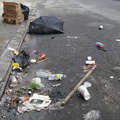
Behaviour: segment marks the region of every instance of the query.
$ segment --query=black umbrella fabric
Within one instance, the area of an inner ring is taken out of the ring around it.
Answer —
[[[64,22],[56,17],[54,16],[42,16],[38,18],[31,22],[30,21],[29,30],[28,32],[31,34],[52,34],[63,33],[63,26]]]

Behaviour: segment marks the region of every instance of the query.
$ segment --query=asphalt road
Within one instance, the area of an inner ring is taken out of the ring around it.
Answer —
[[[44,15],[53,15],[58,17],[64,21],[64,34],[37,35],[33,35],[27,34],[25,41],[21,48],[27,50],[30,54],[31,58],[36,58],[32,51],[35,49],[42,53],[46,53],[49,60],[45,62],[35,65],[31,65],[26,79],[31,79],[35,76],[35,72],[41,69],[48,69],[56,73],[64,73],[67,77],[60,81],[48,81],[45,79],[41,82],[48,87],[52,86],[54,84],[61,83],[60,87],[55,87],[52,92],[48,93],[54,103],[65,98],[68,94],[81,79],[85,76],[86,72],[83,72],[82,68],[85,62],[87,56],[92,56],[98,66],[97,68],[88,80],[92,85],[92,86],[88,89],[91,95],[91,100],[85,101],[82,97],[75,94],[71,100],[66,104],[64,108],[59,108],[55,110],[51,109],[52,110],[43,110],[39,112],[33,111],[19,115],[13,115],[8,118],[8,120],[12,119],[13,120],[59,120],[68,120],[66,119],[73,120],[120,120],[120,100],[119,102],[120,94],[119,80],[120,78],[120,70],[114,70],[115,67],[118,67],[119,62],[120,54],[119,55],[120,42],[116,41],[120,36],[119,31],[120,27],[119,25],[119,21],[113,20],[113,18],[109,18],[109,16],[105,17],[100,14],[95,14],[98,12],[93,13],[93,8],[86,9],[86,6],[91,6],[86,3],[90,1],[75,1],[70,0],[69,1],[58,0],[56,3],[55,0],[50,0],[48,1],[42,1],[38,2],[37,7],[37,13],[36,11],[37,16]],[[98,42],[102,42],[105,46],[106,52],[100,50],[96,48],[95,43]],[[98,29],[101,24],[105,27],[101,30]],[[92,6],[96,4],[93,0],[93,4],[91,1]],[[106,5],[110,1],[105,1]],[[103,6],[100,3],[98,7]],[[110,78],[111,75],[114,78]],[[114,2],[119,2],[118,0]]]

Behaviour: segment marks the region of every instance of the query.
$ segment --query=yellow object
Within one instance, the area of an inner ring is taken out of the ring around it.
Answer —
[[[61,78],[60,74],[57,74],[57,78],[60,79]]]
[[[12,63],[12,66],[15,67],[20,67],[19,63]]]

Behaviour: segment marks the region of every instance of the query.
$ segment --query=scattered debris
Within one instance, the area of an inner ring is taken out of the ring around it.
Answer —
[[[15,50],[14,49],[14,54],[17,55],[19,54],[19,52]]]
[[[33,51],[34,54],[38,54],[40,52],[36,50],[33,50]]]
[[[100,118],[100,112],[97,110],[91,110],[91,111],[84,115],[84,120],[99,120]]]
[[[17,80],[15,76],[12,76],[12,84],[11,82],[10,87],[17,87],[18,83]]]
[[[53,74],[47,70],[40,69],[40,70],[36,72],[36,76],[38,76],[44,78],[48,78],[50,74]]]
[[[105,87],[108,87],[108,85],[105,85]]]
[[[51,86],[56,87],[57,87],[61,85],[61,83],[59,83]]]
[[[12,66],[15,67],[20,67],[19,63],[12,63]]]
[[[100,49],[103,49],[104,48],[104,44],[100,42],[96,42],[96,47]]]
[[[113,77],[115,76],[110,76],[111,79],[115,78]]]
[[[9,96],[10,96],[13,90],[11,89],[7,90],[6,90],[5,94]]]
[[[36,76],[38,76],[44,78],[48,78],[48,80],[60,80],[67,77],[65,76],[67,75],[59,74],[53,74],[50,72],[49,71],[40,69],[40,70],[36,72]]]
[[[67,36],[67,38],[77,39],[79,37],[77,36]]]
[[[63,80],[61,79],[66,78],[66,75],[60,74],[52,74],[50,75],[49,75],[48,79],[51,80]]]
[[[84,82],[84,84],[83,84],[86,88],[91,87],[91,83],[89,82]]]
[[[81,85],[92,73],[95,69],[96,69],[97,65],[94,65],[94,66],[83,78],[74,88],[68,95],[62,103],[61,101],[61,105],[63,105],[64,106],[70,99],[75,93],[78,89],[80,87],[78,86],[82,86]]]
[[[85,85],[81,85],[78,89],[78,92],[82,95],[85,100],[89,100],[90,99],[90,95]]]
[[[96,61],[88,60],[84,63],[88,65],[89,65],[93,64],[94,66],[95,62]]]
[[[37,64],[41,62],[43,62],[47,60],[48,60],[48,58],[44,58],[46,59],[36,61],[35,63]]]
[[[14,56],[13,61],[14,59],[15,63],[19,63],[20,67],[23,68],[27,67],[29,64],[29,58],[30,58],[29,54],[27,54],[23,49],[19,54]]]
[[[30,111],[26,108],[22,106],[18,106],[17,111],[22,114],[25,112],[29,112]]]
[[[120,67],[115,67],[114,70],[120,70]]]
[[[116,39],[116,41],[120,42],[120,39]]]
[[[43,53],[39,55],[38,58],[40,60],[44,59],[45,57],[46,59],[46,55],[47,54]]]
[[[95,65],[95,61],[94,59],[93,61],[91,56],[87,56],[87,60],[85,61],[85,65],[83,65],[83,70],[85,71],[91,68]]]
[[[48,97],[50,96],[39,95],[35,93],[34,93],[32,97],[30,97],[30,100],[23,103],[25,108],[29,110],[35,110],[40,111],[41,109],[45,109],[51,102],[50,98]]]
[[[30,21],[29,30],[30,35],[31,34],[35,34],[33,33],[38,34],[50,34],[55,33],[53,34],[58,33],[63,33],[63,26],[64,22],[63,21],[59,19],[54,16],[42,16],[38,18],[31,22]]]
[[[87,70],[93,67],[95,65],[93,64],[91,65],[83,65],[83,69],[86,73],[86,69]]]
[[[36,63],[36,59],[31,59],[30,62],[32,63]]]
[[[15,51],[15,49],[10,47],[8,49],[12,51]]]
[[[44,88],[43,83],[42,85],[41,80],[38,76],[37,78],[33,78],[31,81],[31,88],[36,89],[40,89]]]
[[[103,25],[100,25],[99,28],[99,30],[102,30],[103,29]]]

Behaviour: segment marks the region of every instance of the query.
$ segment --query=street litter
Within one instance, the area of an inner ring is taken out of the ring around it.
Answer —
[[[40,52],[36,50],[33,50],[33,51],[34,54],[38,54]]]
[[[9,47],[8,49],[14,52],[15,55],[18,55],[20,53],[18,51],[13,48]]]
[[[89,82],[84,82],[84,84],[83,84],[86,88],[91,87],[91,83]]]
[[[67,36],[67,38],[77,39],[79,37],[77,36]]]
[[[32,63],[36,63],[36,59],[31,59],[30,62]]]
[[[103,25],[100,25],[99,28],[99,30],[102,30],[103,29]]]
[[[12,76],[12,84],[11,82],[10,87],[17,87],[18,83],[17,80],[15,76]]]
[[[67,77],[65,76],[67,75],[59,74],[53,74],[50,72],[49,71],[40,69],[40,70],[36,72],[36,76],[38,76],[44,78],[48,78],[48,80],[60,80]]]
[[[15,51],[15,49],[10,47],[8,49],[12,51]]]
[[[26,53],[23,49],[19,54],[14,56],[13,61],[14,59],[15,63],[19,63],[20,67],[23,68],[28,66],[29,64],[29,59],[30,57],[28,53]]]
[[[48,80],[63,80],[61,79],[66,78],[66,75],[60,74],[51,74],[50,76],[49,74]]]
[[[33,33],[38,34],[52,34],[63,33],[63,26],[64,22],[56,17],[54,16],[42,16],[38,18],[31,22],[30,21],[29,30],[28,32],[31,34],[35,34]]]
[[[31,88],[36,89],[40,89],[44,88],[43,83],[42,85],[41,80],[38,76],[37,78],[33,78],[31,81]]]
[[[85,100],[89,100],[90,99],[90,95],[85,85],[81,85],[78,89],[79,94],[81,94]]]
[[[116,39],[116,41],[120,42],[120,39]]]
[[[7,89],[9,90],[6,90],[5,94],[9,96],[10,96],[13,90],[11,89]]]
[[[93,61],[91,56],[87,56],[87,60],[85,61],[85,65],[83,65],[83,70],[85,71],[91,68],[95,65],[95,61],[94,59]]]
[[[43,53],[39,55],[38,58],[38,59],[42,60],[42,59],[46,58],[46,55],[47,54]]]
[[[96,47],[100,49],[103,49],[104,48],[104,44],[100,42],[96,42]]]
[[[14,49],[14,54],[17,55],[19,54],[19,52],[15,50]]]
[[[13,67],[12,70],[17,70],[22,71],[22,68],[20,67]]]
[[[41,109],[45,109],[51,102],[50,98],[48,97],[50,96],[41,95],[37,95],[39,94],[34,93],[32,97],[30,97],[29,101],[27,101],[23,103],[24,107],[28,109],[29,110],[35,110],[40,111]]]
[[[20,67],[19,63],[12,63],[12,66],[15,67]]]
[[[111,79],[115,78],[113,77],[115,76],[110,76]]]
[[[116,68],[112,68],[115,70],[120,70],[120,67],[114,67]]]
[[[51,86],[56,87],[57,87],[61,85],[61,83],[59,83]]]
[[[93,64],[94,66],[95,62],[96,61],[88,60],[84,63],[88,65],[89,65]]]
[[[81,86],[84,81],[85,83],[85,81],[92,73],[95,69],[96,69],[97,65],[94,65],[94,66],[83,78],[74,88],[67,96],[64,100],[65,101],[61,102],[61,104],[63,107],[66,103],[67,105],[67,103],[70,99],[76,92],[80,86]],[[87,97],[87,99],[88,99],[88,98]]]
[[[40,70],[36,72],[36,76],[38,76],[44,78],[48,78],[50,74],[52,74],[50,71],[41,69]]]
[[[26,108],[22,106],[18,106],[17,111],[22,114],[25,112],[29,112],[30,111]]]

